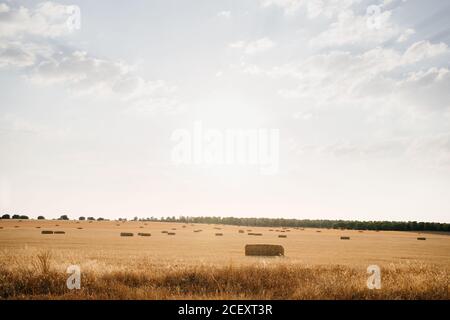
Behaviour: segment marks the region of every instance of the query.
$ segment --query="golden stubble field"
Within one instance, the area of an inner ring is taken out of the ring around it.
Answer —
[[[7,299],[38,298],[61,299],[201,299],[210,298],[229,299],[233,298],[276,299],[448,299],[448,291],[450,268],[450,236],[445,234],[408,232],[383,232],[347,230],[313,229],[275,228],[155,222],[24,220],[0,220],[0,298]],[[285,250],[285,257],[245,257],[244,249],[245,244],[282,244]],[[69,291],[66,286],[66,268],[70,265],[79,265],[82,273],[82,289]],[[368,276],[366,268],[370,265],[378,265],[381,269],[382,289],[369,291],[366,284]],[[64,231],[65,234],[42,235],[41,230]],[[120,232],[133,232],[134,237],[121,237]],[[140,232],[151,233],[150,237],[136,236]],[[248,232],[262,233],[262,236],[249,236]],[[340,236],[348,236],[351,240],[340,240]],[[416,237],[426,237],[426,241],[419,241]],[[176,235],[168,235],[162,231],[174,232]],[[277,238],[282,233],[288,238]],[[220,232],[224,236],[214,236]]]

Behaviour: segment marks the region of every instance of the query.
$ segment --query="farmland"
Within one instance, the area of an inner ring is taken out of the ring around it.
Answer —
[[[450,271],[450,236],[446,234],[386,231],[381,232],[352,230],[275,228],[158,222],[76,221],[42,220],[0,220],[0,299],[30,299],[34,298],[55,299],[203,299],[208,298],[233,299],[448,299],[448,282]],[[245,244],[266,244],[283,245],[285,257],[249,257],[244,254]],[[81,290],[68,290],[66,286],[66,270],[69,265],[79,265],[82,273]],[[377,265],[381,267],[382,285],[381,290],[369,290],[366,285],[368,275],[366,270],[369,265]],[[64,234],[41,234],[42,231],[64,231]],[[134,236],[120,236],[130,232]],[[418,237],[427,239],[419,242]]]

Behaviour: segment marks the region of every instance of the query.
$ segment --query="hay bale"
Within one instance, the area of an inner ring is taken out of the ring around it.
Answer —
[[[248,235],[257,236],[262,236],[262,233],[255,233],[251,232],[249,233],[248,234]]]
[[[53,234],[53,231],[47,230],[43,230],[42,229],[41,234]]]
[[[168,231],[164,231],[166,230],[162,231],[160,232],[162,233],[168,233]]]
[[[275,231],[273,229],[269,229],[269,231]]]
[[[237,232],[241,233],[245,233],[245,230],[240,230]]]
[[[186,225],[183,225],[182,228],[186,228]]]
[[[60,225],[58,224],[54,225],[58,227]]]
[[[140,228],[144,228],[144,226],[140,226]]]
[[[215,233],[215,236],[223,236],[223,233]]]
[[[65,234],[65,231],[54,231],[54,234]]]
[[[422,240],[422,241],[427,239],[424,237],[418,237],[417,240]]]
[[[149,233],[138,233],[138,236],[141,236],[148,237],[152,235]]]
[[[350,240],[350,237],[348,236],[341,236],[340,239],[343,240]]]
[[[80,229],[80,230],[84,228],[80,227],[76,228],[79,229]]]
[[[169,232],[166,234],[171,235],[176,235],[176,233],[174,232]]]
[[[19,228],[19,226],[14,226],[14,228]]]
[[[134,236],[134,234],[129,232],[124,232],[120,233],[120,236],[123,237],[130,237]]]
[[[251,232],[252,230],[251,229],[247,229],[247,232]]]
[[[202,230],[198,229],[199,230],[194,230],[195,233],[202,232]]]
[[[171,230],[178,230],[176,228],[172,228]]]
[[[40,226],[36,226],[35,228],[40,229],[41,227]]]
[[[120,224],[116,224],[116,226],[120,226]]]
[[[280,235],[282,234],[278,235],[278,238],[287,238],[287,235]]]
[[[261,244],[249,244],[245,246],[245,255],[248,256],[284,256],[284,250],[283,246],[279,245]]]
[[[316,230],[317,233],[321,233],[321,230]]]

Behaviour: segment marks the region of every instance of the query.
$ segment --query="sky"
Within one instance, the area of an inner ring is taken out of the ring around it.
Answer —
[[[421,221],[450,222],[450,4],[445,0],[203,0],[67,1],[53,2],[0,0],[0,213],[39,215],[54,218],[61,215],[105,217],[218,216],[324,219]],[[260,151],[269,146],[266,160],[259,152],[255,163],[206,161],[206,153],[201,153],[202,161],[174,162],[174,151],[182,142],[179,137],[211,147],[211,139],[237,130],[255,130],[267,134],[255,142]],[[268,174],[260,167],[268,158],[275,169]],[[197,136],[199,126],[205,135]]]

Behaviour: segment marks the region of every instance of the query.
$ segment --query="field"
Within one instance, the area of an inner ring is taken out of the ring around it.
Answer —
[[[26,220],[0,220],[0,299],[7,299],[375,299],[449,299],[450,251],[450,235],[412,232],[382,232],[349,230],[242,227],[235,226],[149,222]],[[285,257],[251,257],[243,255],[245,244],[278,244],[284,247]],[[79,265],[81,270],[81,290],[69,290],[66,285],[67,276],[66,270],[69,265]],[[367,289],[368,265],[378,265],[381,269],[381,289]],[[66,234],[41,234],[42,230],[63,231]],[[121,232],[135,233],[133,237],[120,237]],[[152,236],[137,236],[138,233],[150,233]],[[263,234],[259,236],[247,235],[250,232]],[[341,240],[340,236],[348,236],[350,240]],[[175,233],[170,236],[162,230]],[[281,233],[287,238],[278,238]],[[425,236],[425,241],[416,239]]]

